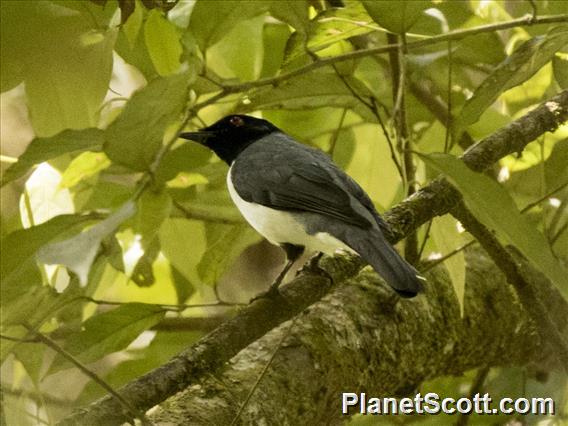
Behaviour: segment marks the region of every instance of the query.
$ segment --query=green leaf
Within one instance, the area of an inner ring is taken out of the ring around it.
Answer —
[[[431,229],[431,234],[435,242],[439,252],[444,256],[461,246],[463,242],[462,237],[458,231],[457,226],[457,221],[449,215],[434,218]],[[466,265],[464,252],[460,251],[443,262],[447,269],[455,292],[457,297],[460,308],[460,312],[463,318],[464,310],[465,284],[465,279]]]
[[[196,285],[200,283],[200,279],[197,273],[197,265],[203,254],[206,246],[205,227],[202,221],[181,219],[177,218],[171,218],[165,220],[160,229],[160,244],[164,255],[177,270],[190,282]]]
[[[263,40],[262,36],[265,20],[265,16],[257,16],[246,20],[239,22],[233,27],[228,35],[213,46],[210,47],[207,53],[207,62],[212,71],[221,77],[227,79],[236,77],[243,81],[247,81],[257,79],[261,73],[263,61]]]
[[[144,27],[144,36],[149,55],[158,73],[163,76],[169,75],[177,72],[180,68],[180,58],[183,51],[180,40],[180,35],[175,25],[166,19],[158,9],[153,9],[149,14]]]
[[[239,225],[211,224],[206,224],[207,242],[207,248],[197,267],[198,272],[203,283],[210,285],[215,285],[223,274],[227,270],[242,251],[247,247],[260,240],[260,236],[247,224]]]
[[[87,151],[81,154],[71,161],[71,162],[63,174],[61,179],[60,188],[71,188],[87,178],[96,174],[110,166],[110,161],[104,153]]]
[[[68,305],[76,295],[69,292],[62,294],[58,294],[52,287],[36,285],[38,286],[27,287],[15,298],[9,302],[2,300],[3,305],[0,311],[0,321],[2,333],[18,338],[25,338],[28,334],[28,330],[21,325],[19,325],[24,323],[32,327],[38,327],[51,317],[62,308]],[[8,354],[17,347],[18,343],[16,342],[3,341],[0,347],[0,365],[4,362]]]
[[[188,96],[188,89],[192,79],[189,73],[183,73],[166,77],[160,77],[153,80],[145,87],[133,95],[118,118],[106,129],[105,136],[104,150],[112,161],[138,171],[147,170],[153,162],[156,154],[162,145],[162,139],[167,126],[178,118],[186,104]]]
[[[139,33],[142,27],[144,15],[142,5],[136,1],[132,1],[134,7],[129,17],[121,16],[122,23],[121,30],[123,32],[131,46],[134,47],[136,43]]]
[[[104,378],[105,382],[117,389],[132,380],[165,363],[202,336],[203,332],[195,331],[184,332],[178,331],[174,333],[165,331],[167,332],[158,332],[148,347],[142,349],[128,350],[129,359],[121,363],[110,371]],[[89,382],[79,397],[79,405],[85,405],[100,397],[104,396],[106,391],[100,387],[97,383]]]
[[[301,56],[306,55],[306,47],[312,52],[317,52],[328,47],[333,44],[351,37],[370,33],[378,29],[363,7],[361,3],[353,3],[350,7],[326,10],[320,13],[311,23],[307,45],[303,34],[296,32],[291,36],[286,47],[285,62],[287,64]]]
[[[35,133],[39,136],[51,136],[67,128],[77,129],[91,127],[97,124],[100,106],[107,92],[112,70],[112,53],[117,32],[115,28],[106,29],[103,22],[88,18],[81,12],[52,2],[42,1],[9,1],[2,4],[2,21],[10,22],[7,30],[2,32],[2,37],[11,46],[3,58],[10,66],[9,72],[19,71],[16,76],[23,76],[26,90],[26,101]],[[23,36],[21,28],[34,28]]]
[[[369,15],[382,27],[394,33],[402,33],[408,31],[422,15],[424,11],[432,6],[432,2],[427,0],[415,0],[411,1],[405,0],[363,0],[362,2]]]
[[[170,264],[170,271],[171,279],[174,285],[176,293],[177,299],[177,303],[181,304],[185,303],[190,296],[195,292],[195,286],[174,266]]]
[[[521,84],[531,77],[553,58],[556,52],[568,44],[568,26],[554,28],[546,36],[538,36],[525,42],[518,48],[487,77],[475,91],[472,97],[466,101],[456,121],[456,127],[460,130],[478,121],[483,112],[496,101],[499,96],[505,91]]]
[[[166,182],[174,178],[181,172],[192,172],[197,168],[207,164],[212,155],[211,150],[196,143],[185,143],[174,149],[167,152],[162,159],[156,171],[156,181],[160,183]]]
[[[263,43],[264,47],[263,52],[263,61],[261,77],[271,77],[277,74],[283,61],[286,44],[290,36],[291,32],[290,28],[286,25],[278,23],[265,23],[263,33]]]
[[[124,349],[142,332],[148,329],[160,321],[166,313],[160,306],[138,303],[129,303],[120,306],[113,310],[96,315],[84,322],[82,331],[69,337],[63,347],[83,363],[91,363],[98,360],[111,353]],[[50,369],[50,374],[72,366],[68,361],[58,354]]]
[[[86,285],[89,272],[92,264],[99,249],[102,240],[116,230],[119,225],[135,213],[136,209],[135,204],[130,200],[106,219],[95,225],[86,231],[68,239],[43,246],[38,252],[37,258],[41,262],[47,264],[60,264],[65,266],[71,270],[77,275],[82,286]]]
[[[295,29],[297,33],[304,34],[308,32],[310,22],[309,15],[309,3],[305,0],[271,0],[269,8],[269,13],[277,19],[282,21],[288,24]]]
[[[172,205],[172,201],[168,193],[163,188],[158,191],[149,190],[145,191],[138,201],[138,206],[137,213],[133,220],[134,222],[134,232],[142,237],[140,241],[144,253],[134,268],[131,278],[137,285],[144,286],[152,285],[155,281],[152,266],[160,251],[159,239],[157,237],[161,224],[169,217]]]
[[[312,72],[289,80],[275,87],[262,88],[250,94],[249,99],[250,103],[239,106],[239,110],[248,111],[267,109],[306,109],[332,106],[352,109],[362,117],[374,123],[377,119],[371,114],[367,107],[363,106],[354,96],[335,72]],[[352,77],[345,77],[349,84],[361,96],[368,99],[369,93],[367,89],[360,80]]]
[[[157,191],[149,190],[145,191],[138,201],[138,207],[136,216],[134,218],[134,231],[141,236],[141,243],[144,248],[149,246],[152,241],[157,235],[160,227],[164,220],[168,218],[172,207],[172,201],[168,193],[163,188]]]
[[[25,152],[18,158],[18,162],[9,167],[4,173],[2,179],[2,185],[14,180],[24,175],[32,166],[57,157],[66,153],[77,153],[85,151],[98,151],[102,148],[104,131],[94,128],[81,130],[65,130],[54,136],[43,138],[35,138],[28,146]]]
[[[247,0],[242,1],[232,0],[215,1],[201,0],[197,0],[191,14],[189,27],[193,34],[201,50],[204,51],[228,35],[235,25],[242,21],[246,21],[267,11],[268,6],[266,2]]]
[[[33,284],[41,281],[35,258],[36,251],[54,239],[75,231],[94,218],[90,216],[68,215],[60,215],[40,225],[10,233],[1,241],[2,253],[0,259],[2,283],[0,287],[2,292],[1,303],[6,303],[14,298]]]
[[[526,258],[555,284],[562,294],[568,301],[568,273],[562,265],[556,260],[546,239],[525,216],[521,215],[509,193],[496,182],[484,175],[471,170],[460,160],[450,155],[438,153],[420,156],[428,165],[445,174],[450,181],[462,194],[467,205],[478,220],[497,233],[497,237],[507,244],[511,244],[521,251]]]

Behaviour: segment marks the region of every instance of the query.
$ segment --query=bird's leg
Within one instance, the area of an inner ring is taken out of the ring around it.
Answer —
[[[291,244],[285,243],[281,245],[286,254],[287,261],[284,267],[270,287],[269,290],[258,295],[251,300],[251,302],[261,298],[268,297],[273,297],[279,293],[278,288],[281,283],[288,272],[296,260],[300,258],[304,251],[305,247]]]

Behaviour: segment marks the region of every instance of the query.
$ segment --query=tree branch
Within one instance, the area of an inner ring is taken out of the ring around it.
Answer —
[[[138,378],[118,390],[131,404],[142,410],[147,410],[205,376],[215,372],[240,351],[283,322],[293,317],[323,297],[332,286],[328,279],[307,270],[282,289],[282,297],[272,300],[260,300],[246,307],[235,317],[162,366]],[[488,167],[500,158],[510,153],[520,151],[530,142],[545,132],[554,130],[568,118],[568,91],[564,91],[509,125],[470,148],[462,158],[470,168],[480,171]],[[447,213],[460,199],[459,193],[444,179],[437,179],[385,214],[385,218],[392,231],[386,236],[392,244],[398,241],[435,216]],[[121,412],[120,406],[111,397],[107,396],[61,421],[61,425],[102,425],[119,424],[130,419],[128,414]],[[342,258],[327,259],[327,269],[336,285],[355,276],[361,266],[359,259],[346,261]],[[350,304],[348,297],[340,304]],[[457,305],[452,297],[452,305]]]
[[[549,363],[551,358],[535,331],[535,326],[503,275],[481,249],[467,251],[467,279],[464,318],[460,317],[459,306],[445,268],[439,267],[429,272],[425,297],[408,300],[395,299],[385,286],[380,287],[377,275],[367,270],[362,271],[357,277],[335,288],[334,292],[306,310],[297,318],[290,337],[286,339],[241,415],[241,424],[334,424],[341,419],[341,392],[365,392],[370,396],[408,396],[414,394],[422,382],[443,375],[460,375],[469,369],[490,366],[523,365],[529,362]],[[257,380],[278,343],[290,326],[288,321],[241,352],[220,372],[170,399],[151,415],[152,421],[177,425],[229,424]],[[551,314],[558,319],[565,318],[568,312],[554,288],[543,282],[538,282]]]
[[[530,280],[526,278],[520,269],[520,264],[514,260],[513,256],[502,246],[494,235],[469,212],[462,201],[451,210],[452,215],[463,224],[466,230],[472,234],[486,251],[498,267],[505,275],[508,281],[515,289],[524,308],[528,311],[536,325],[539,333],[544,340],[550,342],[556,355],[567,373],[568,371],[568,343],[559,331],[559,327],[550,317],[547,309],[539,298]]]

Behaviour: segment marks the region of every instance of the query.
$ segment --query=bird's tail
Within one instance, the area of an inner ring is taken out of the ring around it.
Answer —
[[[343,241],[359,254],[364,260],[368,262],[383,279],[402,297],[409,298],[413,297],[423,289],[421,282],[425,279],[419,275],[418,271],[401,257],[380,232],[376,231],[372,231],[358,236],[352,235]]]

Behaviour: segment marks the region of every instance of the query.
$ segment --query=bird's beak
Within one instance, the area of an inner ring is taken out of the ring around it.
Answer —
[[[185,132],[180,134],[179,137],[185,139],[193,141],[203,145],[205,145],[208,139],[214,136],[214,132],[210,131],[202,130],[201,131],[191,132]]]

